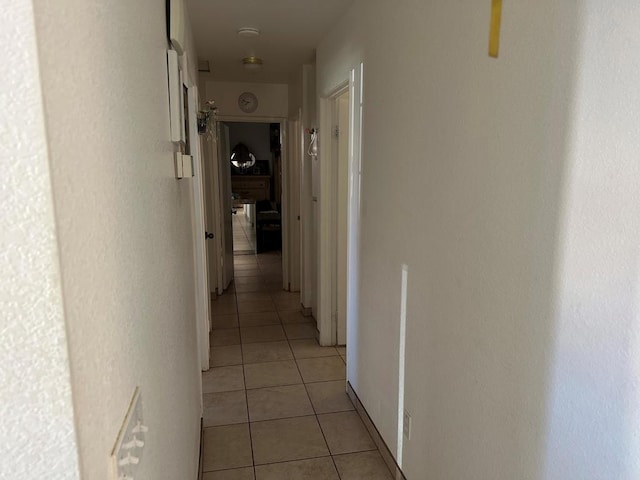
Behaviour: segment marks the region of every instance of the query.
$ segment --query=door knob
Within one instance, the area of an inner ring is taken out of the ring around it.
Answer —
[[[205,239],[213,239],[214,237],[214,233],[206,232],[205,233]]]

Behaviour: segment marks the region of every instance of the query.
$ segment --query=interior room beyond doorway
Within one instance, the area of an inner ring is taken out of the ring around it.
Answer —
[[[282,171],[280,125],[279,123],[225,122],[229,129],[229,138],[231,170],[231,181],[233,201],[233,214],[234,254],[253,254],[272,251],[280,251],[282,247],[282,207],[281,203],[282,191]]]
[[[235,214],[233,218],[233,249],[234,255],[248,255],[256,253],[256,235],[254,222],[250,205],[239,204],[234,207]]]

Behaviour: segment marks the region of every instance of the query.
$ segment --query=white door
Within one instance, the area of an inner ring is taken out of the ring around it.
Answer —
[[[209,292],[214,292],[220,290],[222,282],[218,279],[219,265],[219,253],[218,240],[219,232],[217,226],[217,205],[218,201],[217,174],[216,150],[212,135],[207,134],[203,139],[202,144],[202,153],[204,172],[203,178],[204,182],[205,211],[206,229],[205,233],[207,237],[206,245],[207,251],[208,274]]]
[[[352,118],[350,101],[353,97],[351,93],[353,83],[350,79],[349,88],[344,88],[331,97],[322,100],[320,104],[320,115],[323,131],[328,133],[320,137],[320,149],[322,157],[318,163],[320,193],[317,223],[319,233],[317,238],[318,264],[318,314],[319,340],[321,345],[344,345],[347,341],[347,322],[351,320],[348,311],[350,285],[356,280],[355,273],[348,268],[351,254],[349,250],[350,243],[350,196],[349,179],[355,142],[353,137]]]
[[[345,345],[347,340],[347,299],[348,261],[347,257],[348,245],[348,217],[349,195],[349,169],[350,103],[349,92],[347,91],[336,99],[337,140],[336,173],[336,236],[336,303],[337,345]]]
[[[230,146],[229,145],[229,127],[225,124],[219,121],[217,134],[218,142],[218,168],[220,214],[220,234],[222,242],[221,260],[222,276],[222,288],[226,290],[234,277],[233,252],[232,198],[231,177]]]
[[[301,275],[301,224],[300,220],[301,214],[300,203],[302,152],[301,143],[302,139],[301,124],[299,118],[288,122],[288,130],[287,152],[283,166],[283,191],[286,195],[282,202],[283,208],[283,266],[286,252],[286,269],[284,277],[288,280],[285,289],[294,292],[300,291]],[[285,237],[287,241],[287,249],[284,248]]]
[[[189,150],[184,153],[192,156],[194,169],[192,194],[193,198],[193,214],[195,253],[196,288],[198,328],[198,338],[201,368],[203,371],[209,369],[209,332],[210,328],[209,301],[210,296],[207,269],[207,253],[205,239],[205,213],[204,188],[202,162],[202,157],[200,147],[200,140],[197,130],[196,114],[197,110],[197,87],[193,85],[188,88],[186,100],[188,128],[189,141],[185,147]]]

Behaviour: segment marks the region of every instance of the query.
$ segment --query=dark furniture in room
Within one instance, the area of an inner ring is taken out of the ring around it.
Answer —
[[[281,229],[281,215],[279,208],[275,207],[271,202],[264,200],[256,202],[256,247],[257,253],[261,253],[272,250],[277,250],[281,249],[282,242]]]

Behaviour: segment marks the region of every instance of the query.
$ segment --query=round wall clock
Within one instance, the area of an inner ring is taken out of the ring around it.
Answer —
[[[238,105],[241,110],[246,113],[251,113],[255,112],[258,107],[258,100],[254,93],[248,92],[244,92],[239,96],[238,101]]]

